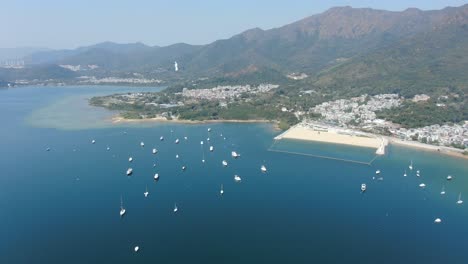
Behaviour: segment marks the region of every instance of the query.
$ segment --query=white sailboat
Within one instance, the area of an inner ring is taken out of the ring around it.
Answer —
[[[240,157],[240,153],[239,155],[236,151],[232,151],[231,154],[231,155],[233,158],[237,158]]]
[[[458,200],[457,199],[457,204],[462,204],[463,202],[463,200],[461,198],[461,193],[459,193]]]
[[[449,181],[453,179],[454,178],[450,175],[448,175],[446,179]]]
[[[139,246],[135,246],[134,248],[134,252],[138,252],[139,250]]]
[[[228,166],[228,164],[226,160],[224,160],[223,159],[222,164],[224,167]]]
[[[365,183],[362,183],[361,186],[361,192],[365,192],[367,187]]]
[[[204,153],[204,149],[203,148],[204,143],[202,140],[200,143],[202,155],[202,163],[205,163]]]
[[[133,161],[133,158],[131,157],[129,157],[128,161],[131,162]]]
[[[148,189],[146,185],[146,188],[144,193],[145,199],[149,194]]]
[[[211,132],[211,128],[208,128],[207,131],[210,132]]]
[[[221,184],[220,195],[223,195],[224,193],[223,184]]]
[[[186,170],[186,166],[182,166],[182,171],[185,171]]]
[[[375,170],[377,171],[374,173],[379,174],[382,172],[380,170]]]
[[[156,148],[153,148],[152,153],[155,154],[158,152]]]
[[[160,141],[163,141],[164,139],[164,137],[162,135],[160,138]]]
[[[107,147],[106,150],[109,151],[110,149],[110,147]]]
[[[408,166],[410,170],[413,170],[413,164],[412,159],[409,166]]]
[[[145,146],[144,142],[140,142],[140,146],[143,147]]]
[[[188,137],[186,136],[184,136],[184,140],[188,140]]]
[[[427,186],[423,183],[422,182],[419,186],[419,187],[424,188]]]
[[[155,173],[154,178],[155,181],[159,180],[159,174],[157,173]]]
[[[434,224],[435,222],[437,224],[442,222],[443,221],[439,218],[437,218],[434,220]]]
[[[133,173],[133,169],[132,168],[128,168],[126,172],[126,175],[129,176]]]
[[[178,144],[180,142],[179,139],[176,139],[175,142],[175,144]]]
[[[440,193],[441,195],[445,195],[446,191],[445,193],[445,186],[443,186],[441,192]]]
[[[179,157],[178,153],[177,155],[176,153],[176,159],[180,158]]]
[[[178,208],[176,204],[176,203],[175,203],[173,211],[175,214],[178,210]]]
[[[266,173],[267,171],[266,167],[263,165],[262,165],[260,169],[261,169],[261,172]]]
[[[209,149],[210,152],[213,152],[214,151],[214,147],[212,146],[210,146]]]
[[[236,182],[240,182],[241,181],[241,177],[238,175],[234,175],[234,181]]]
[[[407,176],[406,169],[403,175],[405,178]]]
[[[94,139],[90,142],[93,144],[97,143],[96,142]]]
[[[126,210],[123,206],[123,199],[121,195],[121,202],[120,213],[120,217],[123,217],[125,215],[126,211]]]

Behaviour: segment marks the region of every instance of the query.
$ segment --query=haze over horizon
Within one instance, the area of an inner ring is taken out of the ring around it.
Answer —
[[[116,2],[108,1],[93,2],[88,0],[72,3],[53,0],[46,0],[39,3],[25,0],[4,3],[4,10],[9,10],[0,17],[0,23],[13,26],[0,28],[1,44],[0,48],[31,47],[40,47],[56,49],[71,49],[108,41],[119,43],[132,43],[139,42],[152,46],[163,46],[182,42],[190,44],[206,44],[219,39],[224,39],[249,29],[257,27],[264,29],[279,27],[337,6],[351,6],[355,8],[369,8],[393,11],[401,11],[411,7],[423,10],[435,10],[450,6],[460,6],[467,3],[461,0],[437,1],[426,1],[418,0],[409,2],[400,0],[376,3],[370,0],[354,0],[348,1],[336,0],[325,3],[314,3],[303,0],[294,0],[280,3],[261,0],[254,3],[244,0],[225,2],[210,0],[194,3],[184,3],[176,2],[166,3],[160,0],[154,1],[145,0],[138,3],[127,1]],[[107,12],[112,8],[112,13]]]

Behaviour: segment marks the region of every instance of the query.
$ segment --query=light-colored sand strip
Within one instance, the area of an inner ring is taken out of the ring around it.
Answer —
[[[324,131],[319,131],[299,126],[296,126],[291,128],[280,136],[279,138],[292,139],[330,143],[341,144],[378,149],[382,146],[382,141],[380,138],[372,137],[360,136],[344,134],[334,130]]]

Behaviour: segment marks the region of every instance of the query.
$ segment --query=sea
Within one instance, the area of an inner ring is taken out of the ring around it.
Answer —
[[[163,88],[145,88],[104,86],[50,87],[36,86],[0,90],[0,263],[259,263],[468,263],[468,160],[399,146],[390,145],[385,156],[375,157],[373,150],[339,145],[289,141],[275,142],[273,138],[280,133],[270,124],[219,123],[201,124],[150,123],[112,124],[111,118],[118,113],[88,105],[88,99],[96,95],[142,91],[158,91]],[[120,218],[121,201],[127,212]],[[231,158],[231,150],[241,155],[238,159]],[[460,195],[466,202],[460,205],[456,203]],[[234,182],[234,174],[242,177],[240,182]],[[361,183],[366,183],[367,191],[361,192]],[[125,174],[130,167],[134,170],[130,177]],[[267,172],[261,173],[260,166],[265,164]],[[155,173],[159,173],[159,181],[152,179]],[[454,180],[446,181],[447,175],[452,175]],[[227,167],[222,166],[223,159],[229,163]],[[414,170],[407,168],[412,160]],[[442,223],[434,223],[435,218],[440,218]],[[153,147],[159,151],[152,155]]]

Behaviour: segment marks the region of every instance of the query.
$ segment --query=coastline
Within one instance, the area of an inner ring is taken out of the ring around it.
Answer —
[[[450,147],[440,146],[431,145],[413,141],[407,141],[395,138],[389,137],[387,137],[387,138],[391,144],[399,145],[402,146],[415,149],[426,151],[443,155],[446,155],[463,159],[468,159],[468,155],[463,155],[462,150],[455,149]]]
[[[448,147],[431,145],[413,141],[407,141],[392,137],[366,133],[358,131],[349,131],[357,135],[340,133],[333,128],[329,131],[319,131],[295,125],[274,138],[276,139],[289,139],[321,142],[325,143],[347,145],[359,147],[372,148],[377,150],[377,154],[383,155],[385,147],[380,153],[382,145],[393,144],[415,149],[446,155],[463,159],[468,159],[468,155],[462,155],[464,151]],[[160,117],[140,119],[126,119],[118,115],[111,118],[111,124],[128,123],[164,123],[187,124],[191,124],[230,123],[270,123],[274,125],[274,129],[280,131],[277,121],[265,120],[260,119],[256,120],[238,120],[234,119],[230,120],[182,120],[178,119],[168,120],[164,117]]]
[[[276,140],[281,139],[290,139],[328,143],[334,144],[349,145],[359,147],[373,148],[377,150],[376,154],[381,155],[385,154],[385,146],[388,144],[393,144],[424,151],[427,151],[443,155],[465,159],[468,159],[468,155],[463,155],[463,150],[461,150],[449,147],[431,145],[413,141],[407,141],[392,137],[384,136],[337,128],[321,124],[315,124],[315,128],[305,127],[297,125],[290,128],[290,129],[275,137]]]
[[[169,120],[165,118],[161,117],[150,118],[140,119],[127,119],[120,116],[115,116],[110,119],[113,124],[124,123],[153,123],[151,122],[160,123],[167,123],[190,124],[199,124],[222,123],[269,123],[274,124],[275,129],[279,129],[277,121],[265,120],[261,119],[247,120],[239,120],[235,119],[223,120],[185,120],[175,119]]]
[[[382,143],[382,139],[375,136],[368,136],[364,134],[359,134],[353,135],[349,133],[346,134],[338,130],[331,129],[323,130],[318,130],[310,128],[299,126],[294,126],[285,132],[274,138],[277,139],[291,139],[308,141],[312,141],[335,144],[348,145],[360,147],[372,148],[378,150]]]

